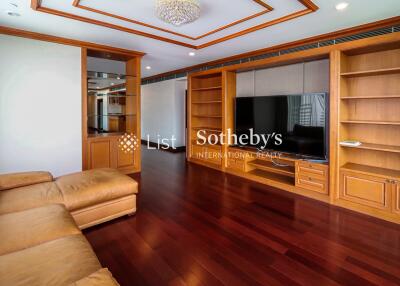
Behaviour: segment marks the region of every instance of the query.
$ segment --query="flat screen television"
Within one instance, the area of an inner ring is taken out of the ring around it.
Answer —
[[[328,94],[324,93],[317,94],[283,95],[271,96],[249,97],[240,97],[236,98],[235,111],[235,125],[236,145],[256,148],[266,150],[272,150],[287,153],[293,153],[318,159],[327,159],[327,136],[326,132],[327,128],[328,108]]]

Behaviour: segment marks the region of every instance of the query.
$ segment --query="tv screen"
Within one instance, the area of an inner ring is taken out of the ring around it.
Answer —
[[[325,159],[326,155],[327,105],[327,94],[322,93],[318,94],[309,94],[281,96],[243,97],[236,98],[235,113],[235,124],[236,144],[243,146],[252,147],[264,150],[273,150],[288,153],[294,153],[306,156],[321,158]]]

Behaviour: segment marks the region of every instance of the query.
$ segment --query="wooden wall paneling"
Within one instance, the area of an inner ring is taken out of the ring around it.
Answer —
[[[374,70],[390,68],[396,68],[400,67],[400,49],[394,49],[392,50],[386,50],[378,52],[364,54],[356,55],[351,56],[351,60],[348,65],[346,70],[342,71],[345,72],[359,71]]]
[[[228,148],[229,147],[227,135],[229,129],[232,134],[234,132],[233,127],[234,129],[233,120],[233,110],[234,106],[233,102],[236,95],[236,73],[232,72],[223,72],[222,75],[222,101],[223,129],[222,129],[224,136],[225,134],[224,144],[222,148],[222,167],[224,170],[227,166]]]
[[[340,71],[342,58],[342,54],[339,50],[335,50],[330,53],[329,61],[330,63],[330,100],[329,104],[330,108],[329,119],[329,126],[330,130],[329,135],[329,164],[330,168],[329,173],[329,178],[330,200],[331,202],[337,198],[338,194],[337,192],[339,184],[339,169],[340,165],[339,156],[339,149],[338,149],[340,129],[339,121],[340,103],[341,90],[340,81]]]
[[[358,77],[350,78],[346,79],[347,84],[348,88],[347,96],[351,97],[364,96],[383,96],[400,95],[400,74],[392,74],[388,75],[383,75],[367,77]]]
[[[82,47],[81,52],[81,71],[82,97],[82,170],[86,170],[89,168],[88,159],[88,122],[87,118],[88,114],[87,99],[88,101],[87,94],[87,87],[88,89],[87,82],[87,49]]]
[[[364,121],[377,121],[400,122],[400,114],[399,110],[400,102],[400,98],[396,99],[388,99],[350,100],[345,102],[347,107],[346,114],[343,114],[342,120],[346,120],[355,121],[359,120]]]
[[[139,143],[141,139],[141,130],[140,121],[141,117],[140,98],[140,59],[136,58],[132,58],[126,62],[126,90],[127,98],[127,103],[126,107],[127,113],[131,115],[129,118],[127,126],[127,132],[132,133],[136,136]],[[136,172],[140,171],[141,161],[141,146],[140,142],[132,154],[133,158],[132,171]],[[122,159],[127,156],[119,153]],[[129,159],[125,159],[124,162],[130,161]]]

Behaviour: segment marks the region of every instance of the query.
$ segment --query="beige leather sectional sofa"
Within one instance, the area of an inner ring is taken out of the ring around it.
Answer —
[[[48,285],[118,285],[108,270],[102,267],[92,249],[80,230],[136,211],[136,196],[138,189],[137,183],[131,178],[111,169],[99,169],[69,175],[54,179],[49,172],[36,172],[0,175],[0,285],[27,285],[31,286]]]

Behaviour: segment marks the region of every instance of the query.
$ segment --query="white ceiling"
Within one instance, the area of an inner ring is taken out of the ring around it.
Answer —
[[[273,26],[227,41],[196,51],[196,57],[189,57],[188,54],[192,49],[108,28],[35,11],[30,8],[30,0],[1,0],[0,5],[0,25],[53,35],[145,52],[147,54],[143,59],[143,77],[149,76],[234,55],[301,39],[400,15],[400,0],[344,0],[350,4],[346,10],[341,12],[336,11],[335,5],[343,0],[318,0],[313,1],[320,9],[314,13]],[[155,0],[116,0],[110,1],[90,0],[82,0],[81,4],[97,9],[191,36],[198,36],[224,25],[259,12],[263,11],[263,7],[250,0],[200,0],[202,11],[201,18],[196,22],[180,27],[176,27],[164,23],[157,18],[154,13],[154,6]],[[263,0],[268,4],[273,7],[273,11],[196,41],[184,38],[171,34],[77,8],[72,6],[72,0],[42,0],[42,6],[94,19],[103,21],[169,38],[194,45],[199,45],[267,21],[304,9],[302,5],[296,0]],[[20,13],[21,17],[9,17],[5,11],[14,11]],[[152,70],[146,70],[144,66],[151,66]],[[17,8],[9,3],[18,4]]]

